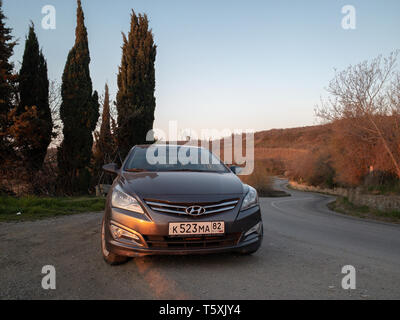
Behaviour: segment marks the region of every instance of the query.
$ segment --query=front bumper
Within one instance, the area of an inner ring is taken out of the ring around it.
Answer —
[[[105,236],[107,250],[121,256],[135,257],[149,255],[174,255],[205,254],[229,252],[245,252],[257,250],[261,244],[263,236],[262,234],[253,233],[245,237],[245,233],[256,224],[262,221],[261,216],[260,208],[257,206],[241,212],[230,212],[202,217],[195,221],[225,221],[225,236],[205,237],[186,237],[173,238],[168,236],[168,226],[170,222],[182,222],[189,221],[194,222],[190,218],[173,215],[164,215],[152,214],[151,220],[148,216],[109,207],[106,211],[106,225]],[[139,237],[141,246],[123,241],[115,240],[112,236],[109,227],[110,223],[117,225],[128,231],[135,232]],[[158,239],[158,241],[151,241],[154,239]]]
[[[243,253],[249,251],[253,251],[257,250],[260,246],[262,241],[262,236],[259,236],[247,241],[238,244],[234,246],[226,247],[201,248],[179,249],[156,249],[136,247],[131,246],[119,242],[114,240],[111,241],[106,244],[107,250],[114,253],[118,255],[132,257],[139,257],[149,255],[182,255],[205,254],[221,253],[230,252],[234,252]]]

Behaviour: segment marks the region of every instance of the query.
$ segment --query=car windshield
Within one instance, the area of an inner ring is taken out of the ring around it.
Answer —
[[[209,172],[228,172],[226,166],[214,155],[206,149],[202,148],[183,146],[152,145],[148,147],[135,147],[128,159],[124,168],[125,171],[137,172],[144,171],[186,171]]]

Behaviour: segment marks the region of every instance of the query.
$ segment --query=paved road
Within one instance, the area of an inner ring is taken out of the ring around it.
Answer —
[[[265,236],[261,249],[254,256],[243,256],[230,254],[206,256],[148,257],[133,260],[123,266],[111,267],[103,262],[99,249],[101,213],[91,213],[32,222],[0,224],[0,299],[16,298],[87,299],[101,298],[108,299],[255,299],[363,299],[400,298],[400,226],[349,218],[329,211],[325,205],[333,198],[318,194],[290,191],[292,198],[260,198],[263,213]],[[41,288],[42,265],[54,265],[57,273],[57,290],[46,291]],[[356,290],[343,290],[341,286],[342,277],[341,270],[344,265],[353,265],[356,269]],[[275,184],[284,189],[284,181],[278,180]]]

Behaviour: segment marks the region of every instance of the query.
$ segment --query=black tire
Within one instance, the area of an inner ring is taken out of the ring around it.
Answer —
[[[103,257],[106,262],[111,265],[119,265],[125,263],[129,260],[129,257],[117,255],[107,250],[105,244],[105,221],[103,217],[101,232],[101,249]]]

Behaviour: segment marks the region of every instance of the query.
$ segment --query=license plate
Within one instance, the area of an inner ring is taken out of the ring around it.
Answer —
[[[222,221],[217,221],[213,222],[197,222],[175,223],[169,223],[169,236],[194,235],[223,235],[225,232],[225,223]]]

